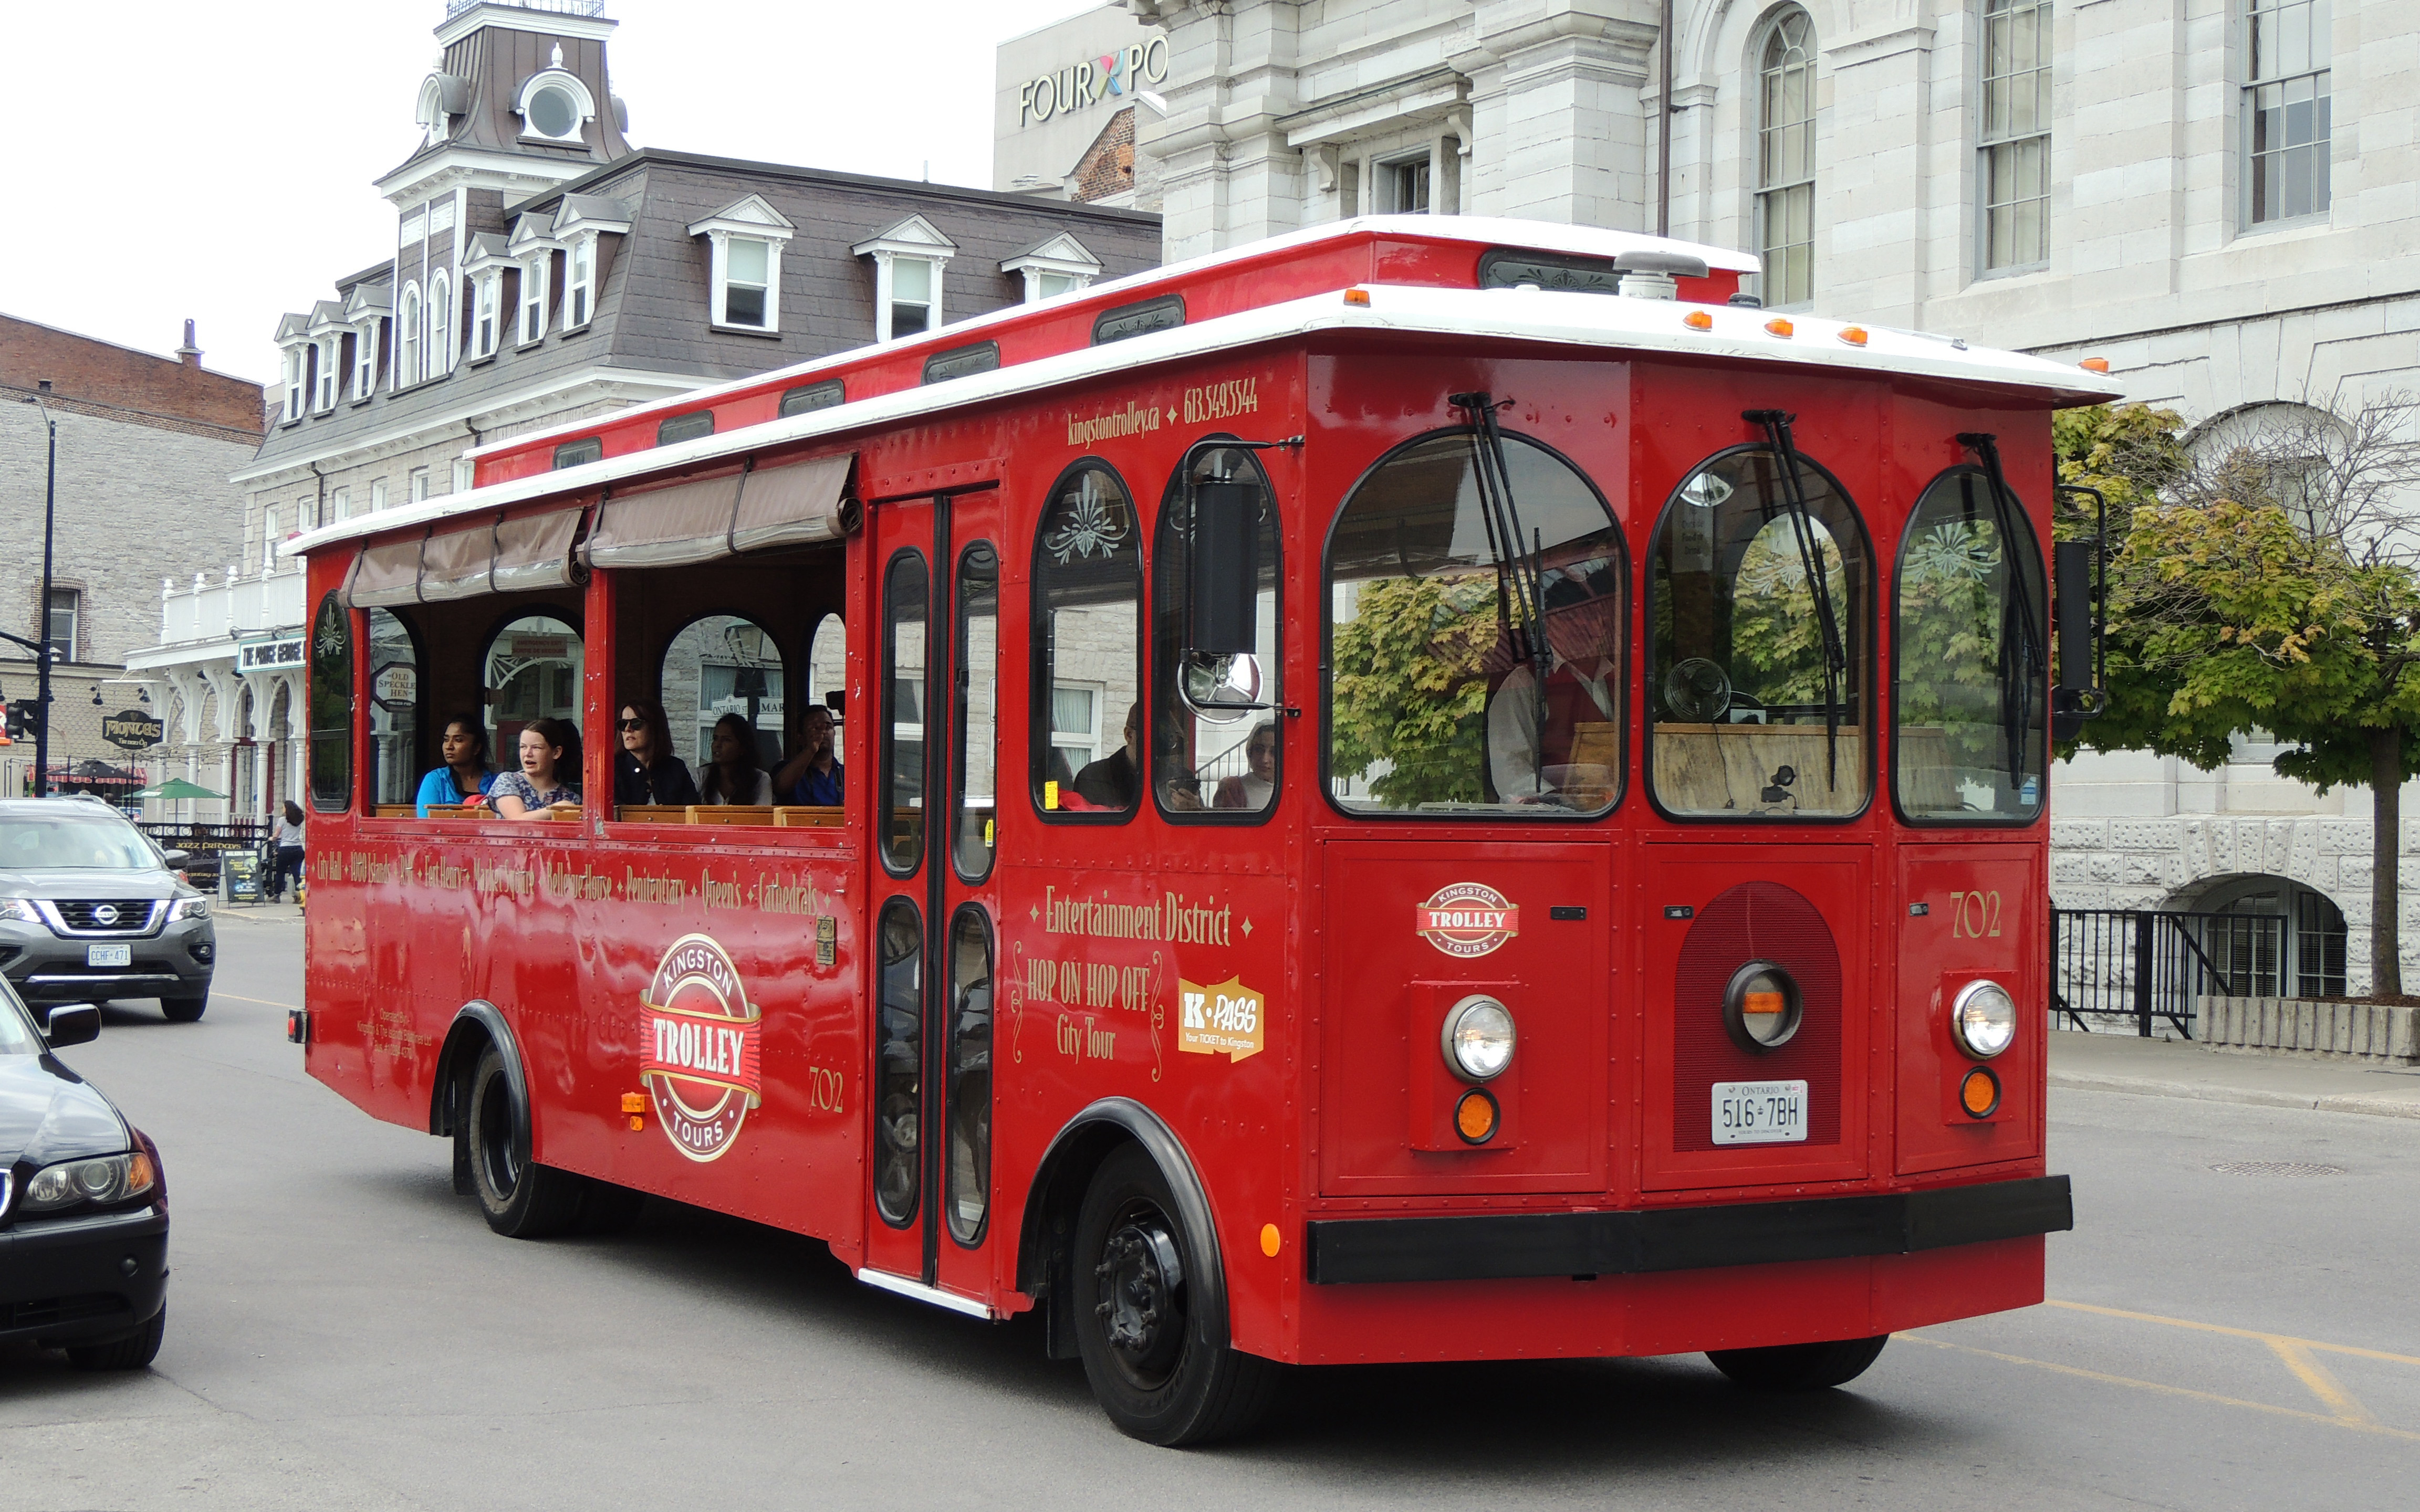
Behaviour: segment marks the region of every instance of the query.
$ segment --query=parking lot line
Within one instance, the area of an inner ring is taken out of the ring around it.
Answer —
[[[2052,1299],[2044,1301],[2045,1306],[2244,1338],[2255,1339],[2274,1347],[2279,1341],[2304,1349],[2420,1367],[2420,1357],[2258,1331],[2079,1303]]]

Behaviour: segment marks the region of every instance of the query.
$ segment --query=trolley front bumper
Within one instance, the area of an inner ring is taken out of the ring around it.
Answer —
[[[1717,1267],[1894,1255],[2063,1231],[2074,1227],[2069,1178],[2064,1175],[1889,1194],[1641,1211],[1461,1215],[1311,1221],[1306,1227],[1308,1275],[1314,1284],[1455,1281],[1647,1273]]]

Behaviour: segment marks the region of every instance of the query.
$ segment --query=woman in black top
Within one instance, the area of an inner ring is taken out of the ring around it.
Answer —
[[[616,753],[614,796],[616,806],[687,806],[700,803],[699,792],[686,764],[674,753],[666,717],[658,702],[634,700],[622,707],[618,728],[622,748]]]

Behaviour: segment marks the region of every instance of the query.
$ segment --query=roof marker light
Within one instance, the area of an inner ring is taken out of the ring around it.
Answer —
[[[1683,324],[1694,331],[1711,331],[1714,323],[1713,317],[1709,312],[1702,310],[1694,310],[1683,316]]]
[[[1794,324],[1786,317],[1776,316],[1764,322],[1763,329],[1769,333],[1776,337],[1789,338],[1794,335]]]
[[[2079,367],[2085,370],[2104,375],[2109,372],[2109,363],[2107,359],[2099,357],[2089,357],[2080,361]]]
[[[1345,290],[1342,297],[1345,305],[1368,308],[1371,303],[1371,298],[1367,289],[1356,287]]]
[[[1860,347],[1867,346],[1869,339],[1869,333],[1863,327],[1849,325],[1840,329],[1838,333],[1839,339],[1848,344]]]

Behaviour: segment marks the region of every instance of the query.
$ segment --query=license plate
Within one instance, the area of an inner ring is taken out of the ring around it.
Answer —
[[[123,967],[131,964],[131,946],[124,944],[95,944],[87,947],[87,966],[111,966]]]
[[[1712,1140],[1716,1145],[1804,1142],[1807,1137],[1807,1082],[1789,1081],[1716,1083],[1712,1088]]]

